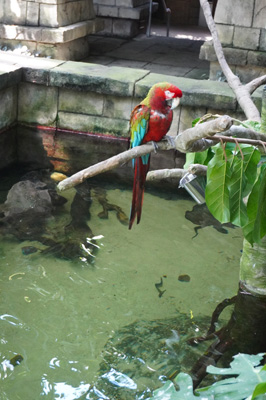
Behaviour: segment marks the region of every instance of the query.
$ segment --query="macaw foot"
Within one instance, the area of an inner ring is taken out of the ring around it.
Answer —
[[[175,137],[170,135],[165,135],[164,137],[167,141],[169,145],[175,148],[176,148],[175,141]]]
[[[154,148],[154,152],[157,153],[158,147],[157,143],[153,141],[151,141],[152,144]]]

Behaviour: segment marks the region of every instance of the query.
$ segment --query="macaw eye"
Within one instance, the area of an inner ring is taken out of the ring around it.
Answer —
[[[167,101],[168,99],[172,99],[175,95],[175,93],[171,92],[168,90],[167,91],[166,89],[165,94]]]

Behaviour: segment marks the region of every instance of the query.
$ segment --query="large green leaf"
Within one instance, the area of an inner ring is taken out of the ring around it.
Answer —
[[[246,224],[243,228],[243,233],[245,238],[246,238],[252,246],[254,242],[259,243],[262,238],[266,235],[266,167],[264,164],[261,168],[259,176],[252,190],[248,200],[247,207],[248,222]]]
[[[247,223],[248,219],[247,214],[246,207],[243,202],[243,188],[245,187],[246,181],[244,170],[244,161],[242,158],[234,157],[233,162],[231,166],[231,171],[230,180],[228,184],[230,201],[230,221],[234,224],[238,226],[243,226]]]
[[[259,151],[254,147],[253,146],[241,145],[241,147],[244,159],[244,169],[246,180],[246,184],[243,191],[243,195],[246,196],[251,191],[254,184],[257,178],[258,164],[260,161],[261,155]]]
[[[229,194],[228,183],[230,180],[230,171],[229,166],[224,156],[224,152],[221,147],[217,147],[215,155],[211,160],[208,165],[207,172],[207,182],[205,195],[207,207],[216,219],[223,223],[230,221],[230,213]],[[230,153],[227,151],[228,157],[230,157]]]
[[[264,367],[258,367],[265,354],[260,352],[258,355],[239,354],[235,356],[229,368],[218,368],[211,366],[207,366],[207,372],[215,375],[228,376],[229,378],[223,379],[210,386],[196,390],[194,394],[193,391],[192,379],[188,374],[182,373],[178,374],[174,380],[175,384],[173,382],[167,381],[161,388],[156,390],[151,400],[238,400],[252,399],[265,392],[266,378],[266,372]],[[175,386],[178,386],[179,390],[177,390]]]
[[[254,230],[253,234],[254,242],[255,242],[259,243],[262,238],[266,235],[266,166],[264,165],[261,169],[259,180],[260,183],[258,197],[258,206],[257,215],[254,224]]]
[[[206,150],[201,152],[191,153],[187,153],[186,156],[186,162],[183,168],[186,169],[188,169],[189,165],[194,164],[199,164],[206,165],[206,160],[208,157],[209,149]]]

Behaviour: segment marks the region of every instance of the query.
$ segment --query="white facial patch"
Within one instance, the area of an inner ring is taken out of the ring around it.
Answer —
[[[168,90],[165,91],[166,100],[172,99],[175,95],[176,94]]]

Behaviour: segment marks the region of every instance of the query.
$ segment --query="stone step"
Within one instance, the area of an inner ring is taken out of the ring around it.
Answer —
[[[126,19],[139,20],[149,16],[149,2],[145,1],[145,3],[137,6],[131,7],[120,6],[114,5],[106,5],[98,3],[96,6],[96,13],[99,17],[118,18]],[[153,13],[158,9],[158,3],[153,2]],[[98,0],[102,2],[104,0]]]

